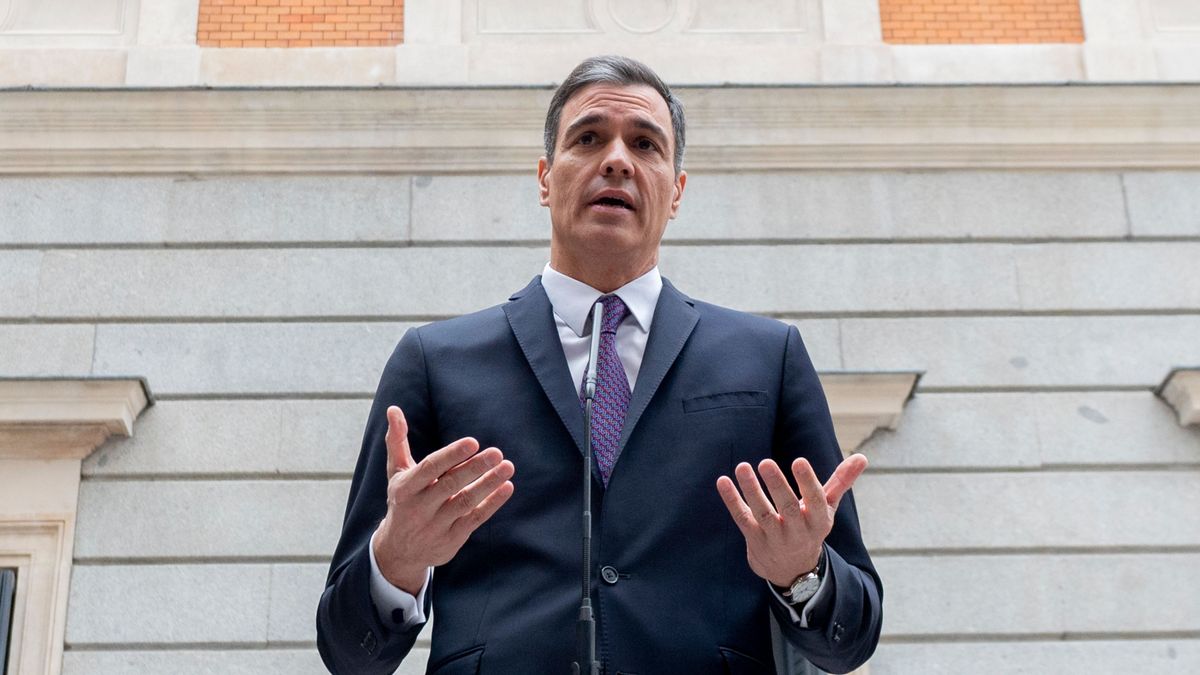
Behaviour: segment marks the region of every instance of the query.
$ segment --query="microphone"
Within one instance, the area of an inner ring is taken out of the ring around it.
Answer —
[[[596,658],[595,621],[590,595],[591,577],[591,493],[592,477],[591,420],[597,380],[597,363],[603,311],[603,304],[598,301],[593,305],[589,357],[585,379],[584,396],[585,446],[583,470],[583,497],[582,540],[583,554],[582,577],[582,597],[577,626],[577,638],[578,660],[572,663],[572,675],[600,675],[600,664]]]

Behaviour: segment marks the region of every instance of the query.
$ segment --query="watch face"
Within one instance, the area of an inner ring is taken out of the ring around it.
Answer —
[[[792,587],[790,596],[793,602],[802,602],[807,600],[813,596],[820,587],[820,578],[814,574],[812,575],[807,575],[798,580]]]

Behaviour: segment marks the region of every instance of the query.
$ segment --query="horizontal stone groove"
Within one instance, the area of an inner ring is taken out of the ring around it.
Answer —
[[[906,548],[872,547],[869,554],[874,558],[925,556],[943,558],[977,556],[1027,556],[1031,555],[1068,556],[1177,554],[1186,555],[1200,553],[1200,546],[1070,546],[1066,547],[954,548]],[[327,565],[332,561],[329,557],[315,556],[227,556],[122,558],[114,557],[79,557],[74,560],[74,565],[90,567],[131,566],[220,565],[307,564]]]
[[[123,475],[104,474],[83,476],[81,481],[98,483],[107,482],[179,481],[201,480],[210,481],[278,481],[299,480],[310,481],[317,480],[344,481],[352,478],[352,471],[342,472],[309,472],[285,473],[263,472],[227,473],[150,473]]]
[[[236,393],[182,393],[155,395],[156,400],[165,401],[192,401],[235,400],[253,401],[262,400],[321,400],[325,399],[340,400],[373,400],[374,392],[349,393],[341,392],[301,392],[297,393],[246,394]]]
[[[316,323],[327,324],[350,323],[421,323],[447,320],[460,315],[377,315],[305,315],[237,317],[203,316],[113,316],[83,318],[61,316],[0,317],[0,325],[53,325],[228,324],[277,324]],[[968,318],[1087,317],[1200,316],[1200,308],[1163,307],[1104,310],[1093,309],[1077,310],[1066,309],[1046,310],[916,310],[894,311],[755,312],[759,315],[781,320],[830,319],[843,319]]]
[[[191,566],[198,565],[214,565],[237,564],[251,565],[274,564],[311,564],[330,565],[331,559],[326,556],[294,556],[208,556],[200,558],[192,557],[159,557],[137,558],[101,557],[90,558],[86,557],[78,557],[73,561],[76,566],[100,567],[113,566],[170,566],[184,564]]]
[[[1144,631],[1140,632],[1082,632],[993,634],[965,633],[961,634],[941,633],[935,635],[915,634],[895,634],[882,636],[880,640],[881,644],[923,643],[928,644],[957,642],[966,643],[977,642],[982,643],[1048,641],[1092,641],[1105,640],[1122,641],[1176,639],[1193,639],[1200,638],[1200,631]]]
[[[304,649],[316,650],[316,641],[289,641],[287,642],[247,642],[225,643],[206,642],[198,643],[183,642],[175,643],[92,643],[64,644],[64,651],[75,652],[153,652],[190,651],[260,651]],[[429,638],[419,637],[414,644],[415,648],[429,648],[430,642]]]
[[[190,251],[242,249],[246,250],[297,249],[396,249],[419,248],[542,248],[550,244],[549,238],[514,240],[478,240],[466,239],[442,240],[328,241],[244,241],[214,242],[110,243],[0,243],[0,250],[73,251],[77,250],[152,251],[157,250]],[[997,244],[1028,245],[1050,244],[1151,243],[1200,242],[1200,236],[1135,235],[1118,237],[1105,236],[1085,237],[948,237],[831,238],[672,239],[668,236],[663,242],[663,248],[682,248],[712,246],[726,247],[808,245],[828,246],[849,245],[974,245]]]
[[[1048,385],[1042,386],[984,386],[966,387],[936,386],[926,387],[918,386],[916,393],[933,393],[942,394],[965,393],[1061,393],[1084,392],[1140,392],[1151,391],[1160,383],[1148,383],[1144,385],[1103,385],[1069,386]],[[199,393],[179,392],[155,395],[156,400],[169,401],[208,400],[298,400],[329,399],[348,400],[373,399],[374,391],[361,392],[315,392],[252,394],[242,394],[234,392]]]
[[[984,548],[976,547],[944,548],[921,548],[871,547],[870,554],[875,558],[910,556],[949,557],[964,556],[1021,556],[1036,555],[1059,556],[1082,555],[1173,554],[1191,554],[1200,553],[1200,545],[1185,545],[1181,546],[1060,546]]]
[[[936,466],[926,467],[917,466],[903,467],[873,467],[868,470],[871,475],[914,475],[937,474],[943,475],[978,474],[1083,473],[1119,472],[1124,473],[1173,471],[1200,471],[1200,464],[1171,463],[1151,464],[1131,464],[1102,465],[1048,464],[1023,467],[940,467]],[[345,481],[353,478],[353,472],[304,472],[286,473],[264,472],[223,473],[206,472],[186,473],[170,472],[156,473],[152,472],[123,474],[89,474],[82,476],[81,481],[89,483],[153,482],[221,481],[229,482],[248,481]]]

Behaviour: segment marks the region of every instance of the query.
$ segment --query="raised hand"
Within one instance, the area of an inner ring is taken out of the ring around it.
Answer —
[[[388,482],[386,515],[380,524],[373,539],[375,557],[383,576],[394,585],[416,596],[425,582],[428,568],[450,561],[474,530],[489,519],[512,496],[514,467],[496,447],[479,451],[479,442],[472,438],[460,439],[430,454],[418,463],[414,461],[407,438],[408,427],[400,407],[392,406],[387,409],[388,429],[386,437]]]
[[[839,502],[867,466],[867,458],[861,454],[853,454],[841,463],[823,487],[805,458],[794,459],[791,467],[803,499],[798,498],[787,482],[783,472],[773,460],[767,459],[759,463],[759,472],[770,496],[764,492],[750,464],[742,462],[735,469],[738,488],[728,476],[721,476],[717,482],[718,492],[746,541],[748,561],[753,572],[777,586],[788,586],[799,576],[816,567],[824,540],[831,530]]]

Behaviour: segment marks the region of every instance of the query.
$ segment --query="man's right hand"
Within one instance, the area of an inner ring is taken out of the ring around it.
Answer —
[[[479,451],[479,442],[472,438],[462,438],[430,454],[418,463],[414,461],[407,438],[408,427],[400,407],[391,406],[387,409],[388,431],[386,436],[388,481],[387,512],[373,539],[374,554],[381,573],[393,585],[415,596],[426,582],[428,567],[444,564],[453,558],[472,532],[491,517],[512,496],[514,467],[496,447]]]

